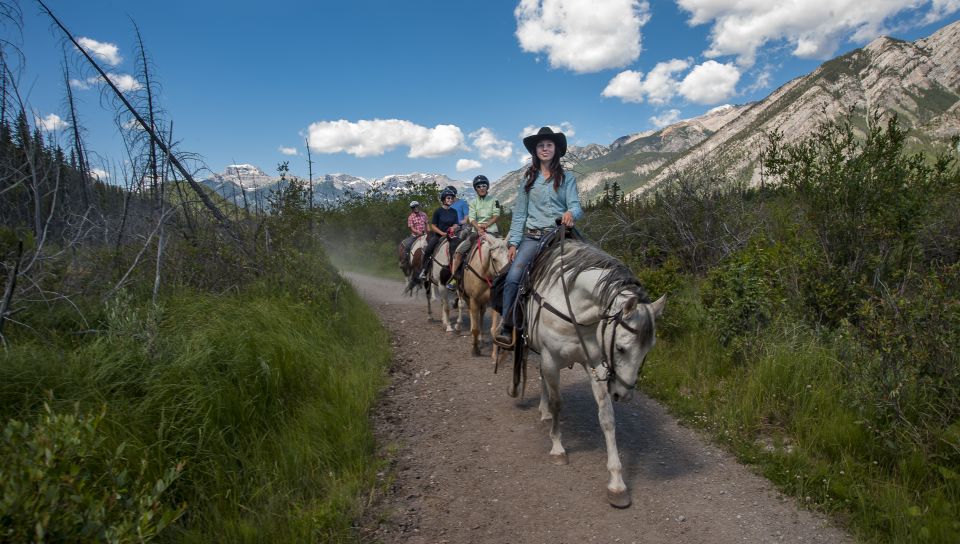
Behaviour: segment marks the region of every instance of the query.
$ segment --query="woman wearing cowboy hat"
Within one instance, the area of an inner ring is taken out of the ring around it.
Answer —
[[[500,345],[512,345],[513,317],[512,308],[525,270],[536,254],[542,234],[556,226],[556,219],[560,218],[562,226],[571,227],[583,214],[574,176],[565,173],[560,161],[567,151],[566,136],[561,132],[554,132],[550,127],[543,127],[536,134],[523,138],[523,144],[533,157],[530,166],[526,171],[514,206],[511,226],[508,237],[510,259],[512,263],[507,276],[503,294],[504,319],[495,339]]]

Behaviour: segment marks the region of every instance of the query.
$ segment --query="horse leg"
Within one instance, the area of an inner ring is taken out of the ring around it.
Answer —
[[[454,327],[455,331],[459,332],[462,330],[463,312],[464,306],[466,302],[461,296],[459,290],[454,293],[455,299],[457,302],[456,306],[457,312],[457,316],[456,321]]]
[[[471,298],[469,304],[470,331],[472,338],[473,345],[472,348],[472,356],[481,356],[479,344],[480,340],[480,323],[482,322],[483,314],[483,309],[475,300],[475,298]]]
[[[606,384],[591,378],[592,391],[598,406],[598,418],[605,438],[607,453],[607,467],[610,474],[610,479],[607,486],[607,494],[608,502],[613,506],[619,508],[628,508],[632,501],[622,476],[622,465],[619,457],[615,433],[615,427],[614,412],[611,399],[607,391]]]
[[[449,314],[450,312],[450,305],[448,291],[443,287],[438,285],[437,288],[441,302],[442,314],[442,322],[446,332],[453,332],[453,328],[450,322]]]
[[[432,294],[431,291],[431,283],[426,283],[424,287],[425,291],[425,295],[427,304],[427,311],[428,321],[432,321],[433,319],[431,299]]]
[[[564,465],[568,463],[567,455],[561,443],[561,435],[559,427],[559,414],[562,404],[559,383],[559,368],[548,353],[544,351],[541,364],[541,421],[551,420],[550,436],[552,444],[550,456],[553,463],[557,465]],[[550,414],[547,418],[543,410],[545,401]]]

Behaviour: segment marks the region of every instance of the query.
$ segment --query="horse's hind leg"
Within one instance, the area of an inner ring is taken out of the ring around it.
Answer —
[[[484,309],[483,307],[476,303],[475,299],[471,298],[469,307],[470,329],[473,344],[472,347],[472,356],[481,356],[480,343],[480,327],[483,319]]]
[[[559,369],[550,356],[544,350],[540,367],[541,381],[541,421],[550,420],[551,425],[550,434],[552,445],[550,456],[554,464],[565,465],[568,461],[566,452],[561,443],[561,435],[559,427],[559,414],[562,404],[559,385]],[[544,410],[545,403],[549,412],[549,416]]]
[[[619,457],[615,433],[615,427],[614,412],[611,399],[607,391],[605,383],[591,379],[592,388],[598,407],[598,415],[601,428],[605,437],[607,453],[607,467],[610,473],[610,479],[607,486],[607,492],[608,502],[613,506],[619,508],[625,508],[631,505],[631,498],[622,477],[622,465]]]

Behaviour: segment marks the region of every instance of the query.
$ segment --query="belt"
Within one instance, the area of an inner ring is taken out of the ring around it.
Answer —
[[[524,230],[526,235],[536,237],[540,237],[554,230],[554,228],[528,228]]]

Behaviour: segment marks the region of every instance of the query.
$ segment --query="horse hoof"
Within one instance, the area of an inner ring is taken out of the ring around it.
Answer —
[[[518,392],[516,388],[512,387],[508,387],[508,395],[512,398],[517,398],[518,396]]]
[[[477,357],[481,356],[481,352],[479,348],[480,347],[474,346],[472,350],[472,355],[476,357]]]
[[[561,454],[550,454],[552,464],[559,466],[563,466],[569,464],[568,455],[565,452]],[[628,499],[629,502],[629,496]]]
[[[629,493],[627,490],[616,492],[607,489],[607,498],[610,505],[616,508],[628,508],[631,504],[631,498]]]

